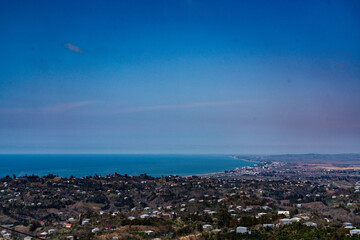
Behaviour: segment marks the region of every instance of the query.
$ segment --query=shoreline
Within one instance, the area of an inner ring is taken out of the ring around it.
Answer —
[[[97,174],[81,176],[80,177],[76,176],[67,176],[69,177],[58,175],[53,173],[49,173],[45,175],[31,174],[20,175],[12,174],[8,174],[4,176],[0,176],[0,178],[5,178],[8,176],[12,177],[15,175],[18,179],[35,176],[38,177],[43,178],[48,176],[51,175],[62,178],[66,178],[68,179],[72,177],[79,178],[96,177],[94,176],[103,177],[110,176],[116,174],[124,176],[135,177],[139,177],[144,174],[150,177],[157,178],[167,177],[172,176],[177,176],[185,178],[194,177],[194,176],[201,177],[212,176],[220,174],[225,174],[226,172],[230,172],[235,170],[237,169],[241,169],[249,167],[253,167],[257,162],[254,162],[255,164],[250,166],[246,166],[240,167],[234,169],[215,172],[204,173],[196,174],[185,175],[171,174],[159,176],[154,176],[147,173],[137,174],[138,175],[124,174],[118,173],[115,171],[111,173],[104,175]],[[247,161],[250,162],[252,161]]]
[[[240,160],[240,161],[253,163],[252,165],[248,166],[238,167],[234,169],[228,170],[225,170],[217,172],[213,172],[201,174],[197,174],[186,176],[184,177],[190,177],[194,176],[203,177],[208,177],[215,176],[221,174],[225,174],[227,172],[235,171],[237,169],[241,169],[249,167],[252,167],[257,164],[261,164],[264,162],[256,162],[244,159],[237,158],[236,156],[228,156],[236,160]]]
[[[11,158],[5,157],[1,160],[13,162],[8,167],[1,172],[0,178],[16,175],[22,177],[36,175],[34,176],[45,177],[49,175],[53,175],[66,178],[73,176],[78,178],[100,176],[107,176],[117,173],[122,175],[135,176],[140,176],[142,173],[152,177],[161,177],[175,175],[183,177],[196,176],[204,176],[222,174],[227,171],[233,171],[234,169],[251,166],[259,163],[243,159],[235,158],[234,155],[199,155],[199,159],[193,155],[173,155],[174,157],[165,158],[163,155],[158,158],[154,155],[149,158],[142,158],[143,155],[127,155],[133,158],[128,159],[123,157],[118,160],[114,157],[108,161],[101,161],[101,157],[97,158],[93,157],[87,160],[87,156],[82,156],[74,158],[63,158],[64,155],[51,155],[48,160],[45,154],[40,158],[35,158],[31,156],[26,157],[22,156],[11,156]],[[30,166],[22,165],[28,161],[34,161],[34,164],[40,166],[35,168]],[[56,161],[63,161],[60,168],[56,163]],[[235,160],[241,160],[238,162]]]

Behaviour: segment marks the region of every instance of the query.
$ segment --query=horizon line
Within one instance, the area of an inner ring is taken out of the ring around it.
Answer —
[[[236,155],[256,155],[260,156],[279,155],[359,155],[360,153],[351,152],[333,153],[317,153],[313,152],[301,153],[168,153],[164,152],[156,153],[125,153],[115,152],[111,153],[107,152],[80,152],[82,153],[76,152],[24,152],[20,153],[10,152],[0,152],[0,155],[231,155],[229,156]]]

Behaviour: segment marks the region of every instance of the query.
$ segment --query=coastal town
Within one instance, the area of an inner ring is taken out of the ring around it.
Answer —
[[[7,176],[0,179],[0,222],[1,226],[0,239],[180,239],[184,240],[191,239],[360,239],[360,170],[357,165],[358,155],[338,157],[333,160],[323,156],[317,156],[318,161],[310,160],[315,156],[303,156],[301,162],[291,157],[252,157],[247,160],[257,162],[253,166],[240,168],[220,173],[184,177],[180,176],[151,177],[145,174],[138,176],[121,175],[116,173],[106,176],[73,177],[67,178],[52,175],[42,176]]]
[[[117,0],[0,0],[0,240],[360,240],[360,0],[279,0]]]

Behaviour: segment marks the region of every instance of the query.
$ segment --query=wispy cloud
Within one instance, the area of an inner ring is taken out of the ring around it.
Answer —
[[[65,48],[69,49],[71,51],[76,52],[81,54],[83,53],[82,49],[78,46],[74,45],[70,43],[66,43],[65,45],[64,43]]]
[[[166,110],[181,109],[186,109],[206,107],[213,107],[227,105],[240,104],[245,103],[249,103],[252,101],[240,100],[236,100],[232,101],[205,102],[197,103],[179,104],[159,105],[155,105],[139,107],[127,108],[120,109],[112,108],[111,113],[128,113],[145,112]],[[0,114],[25,114],[29,113],[48,114],[61,113],[80,108],[91,105],[95,105],[102,102],[96,101],[80,101],[76,102],[60,103],[52,105],[38,107],[20,108],[0,108]],[[91,110],[87,113],[94,113],[99,114],[109,112],[109,109],[104,112],[100,109],[96,109],[95,111]]]
[[[18,114],[37,113],[43,113],[47,114],[52,113],[60,113],[71,110],[94,104],[99,103],[98,101],[81,101],[77,102],[61,103],[57,104],[39,107],[21,108],[0,108],[0,114]]]
[[[85,106],[92,105],[98,103],[97,101],[80,101],[82,102],[78,102],[62,103],[53,105],[44,107],[41,108],[42,111],[47,112],[61,112],[73,109],[78,108]]]
[[[244,103],[249,103],[249,101],[241,100],[236,100],[232,101],[228,101],[210,102],[195,103],[183,104],[163,105],[156,105],[148,106],[133,108],[123,109],[116,112],[119,113],[126,113],[139,112],[143,112],[161,110],[182,109],[194,108],[205,107],[212,107],[217,106],[228,105]]]

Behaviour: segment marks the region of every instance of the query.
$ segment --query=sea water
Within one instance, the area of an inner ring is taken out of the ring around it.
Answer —
[[[74,177],[92,176],[96,174],[102,176],[115,173],[124,174],[135,176],[146,173],[148,175],[157,177],[161,176],[174,175],[187,176],[191,175],[225,171],[246,166],[250,166],[256,164],[253,162],[249,162],[233,158],[227,155],[145,155],[123,154],[0,154],[0,177],[11,175],[22,176],[35,174],[41,176],[52,174],[64,177],[76,176]]]

